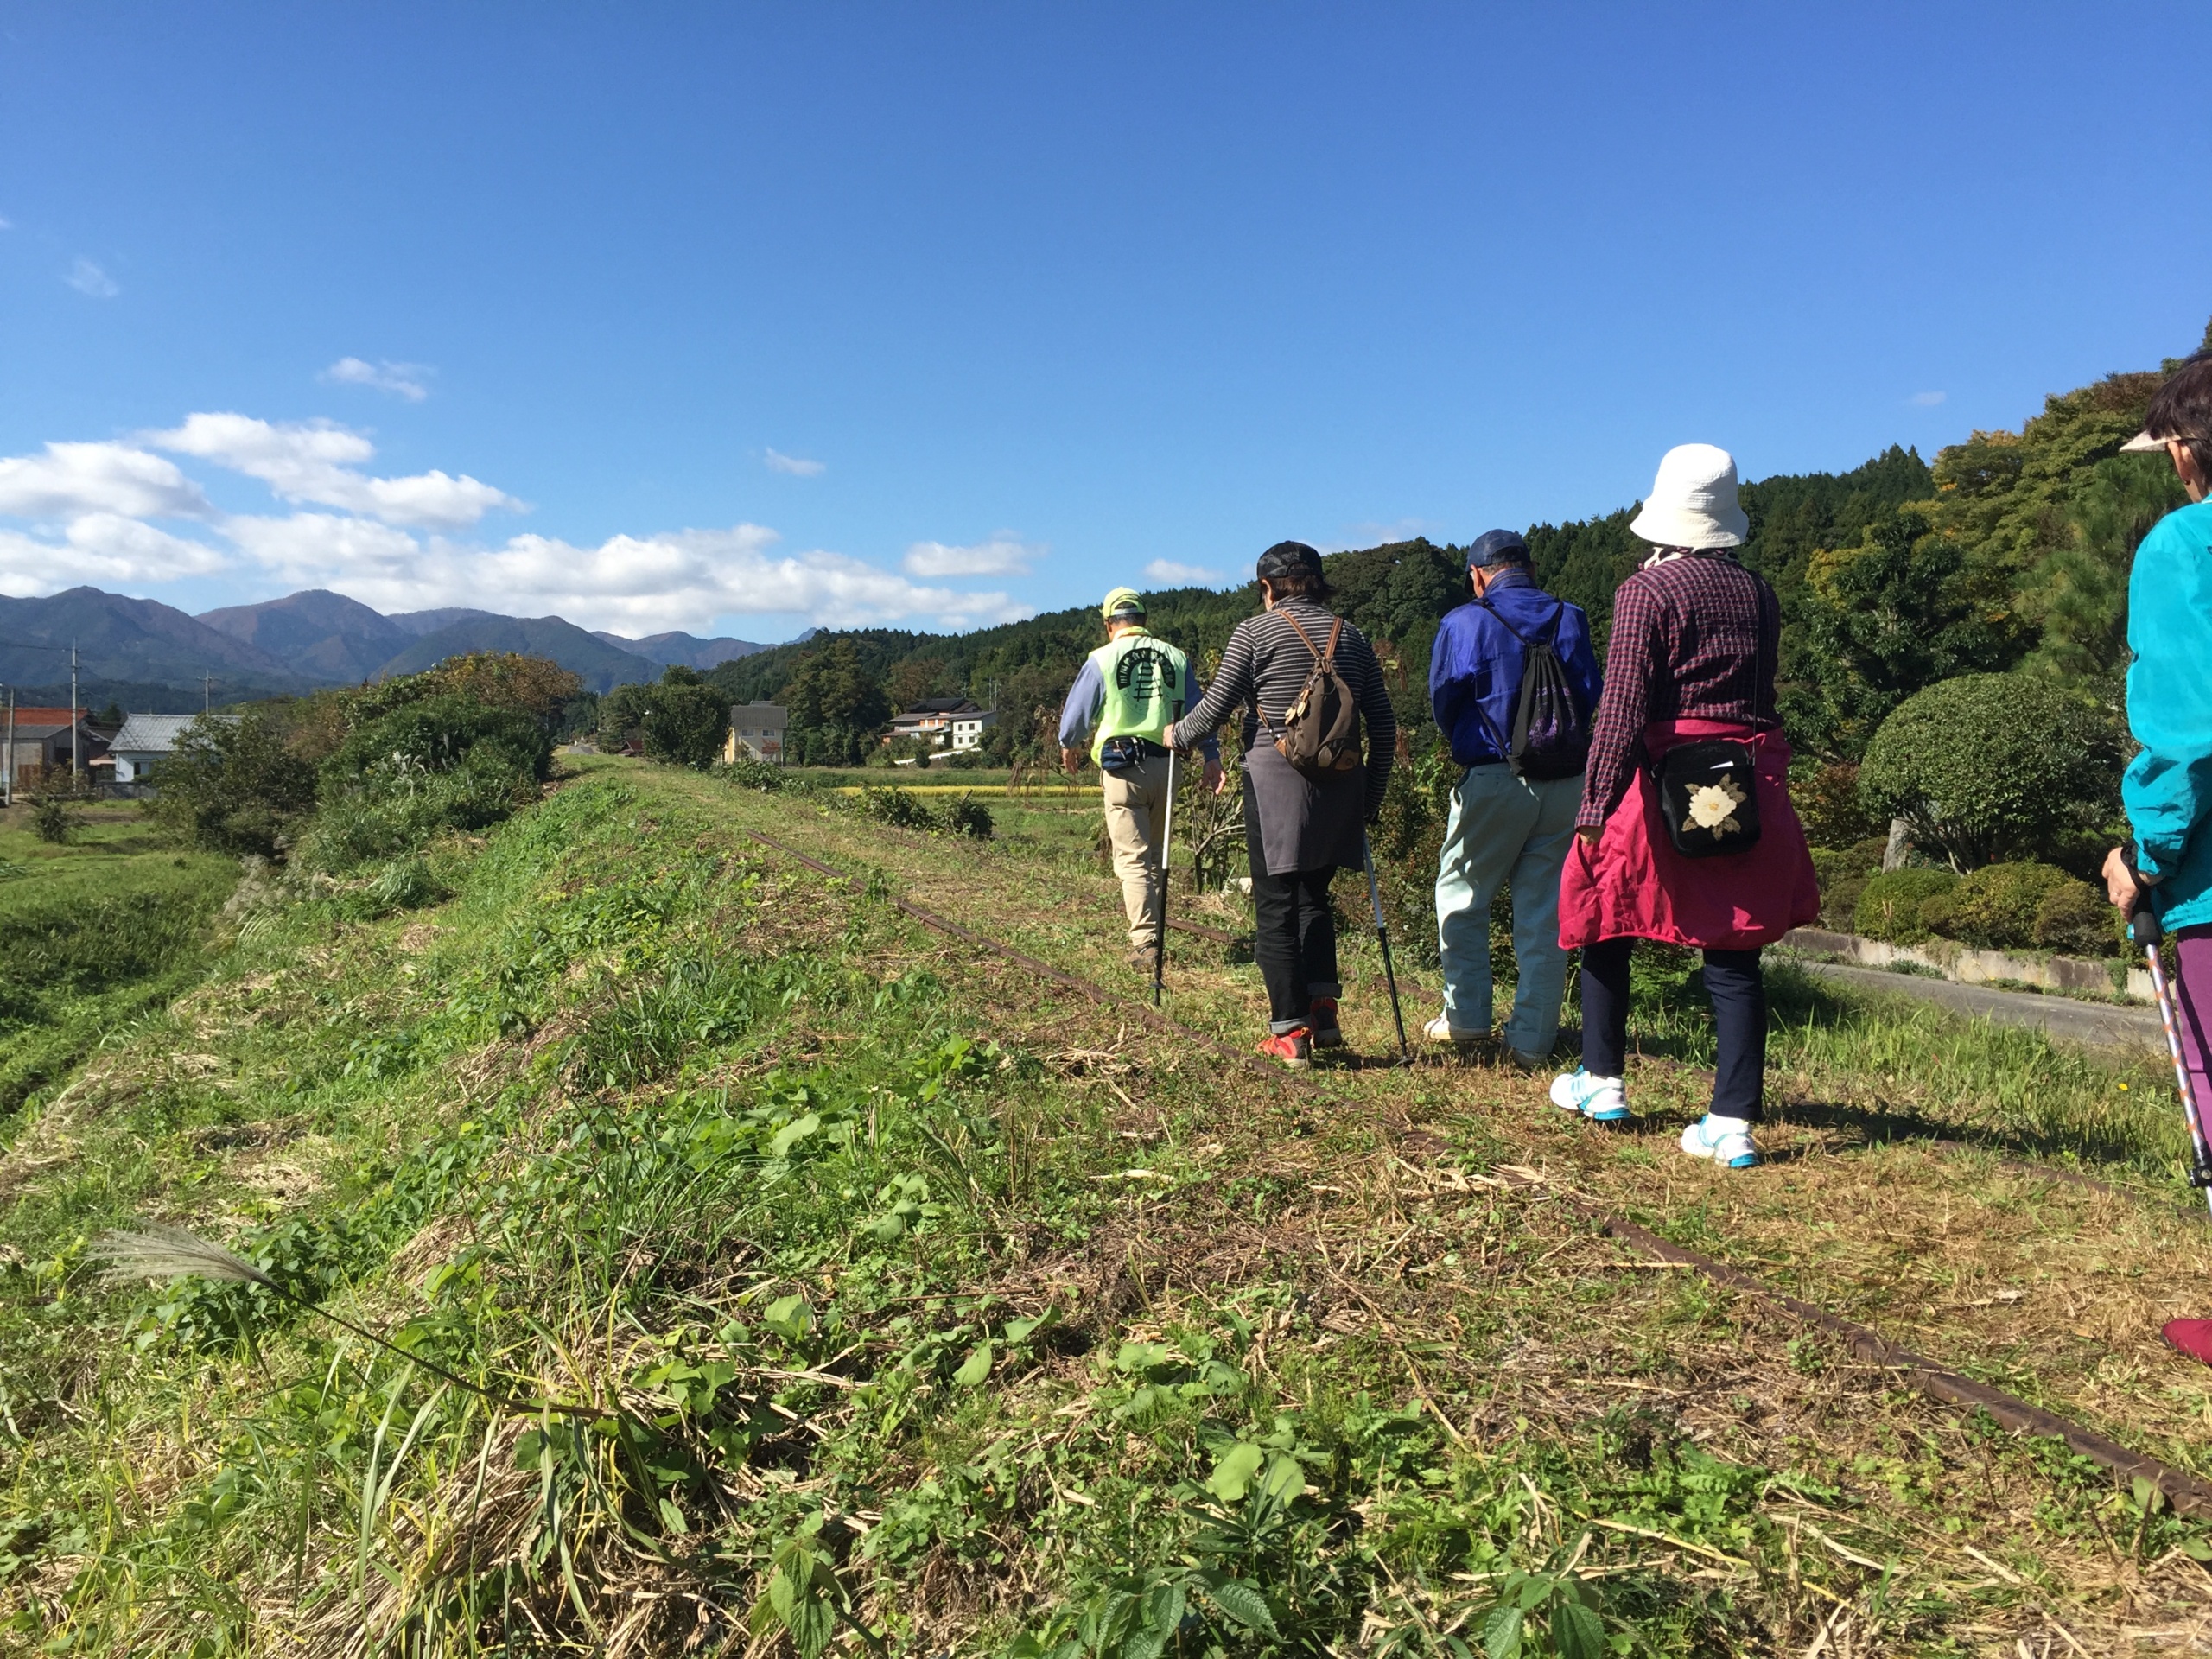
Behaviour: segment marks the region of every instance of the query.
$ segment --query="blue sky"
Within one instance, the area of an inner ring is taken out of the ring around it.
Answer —
[[[1746,476],[1853,466],[1893,441],[1932,450],[1976,427],[2017,426],[2046,393],[2193,348],[2212,308],[2212,219],[2201,204],[2212,8],[2077,6],[219,5],[158,8],[76,2],[0,9],[0,593],[48,592],[82,581],[197,609],[326,585],[391,611],[456,602],[640,633],[667,626],[773,640],[813,623],[972,624],[1071,602],[1174,567],[1234,577],[1286,535],[1336,547],[1420,531],[1439,540],[1610,510],[1638,496],[1669,444],[1701,439],[1733,449]]]

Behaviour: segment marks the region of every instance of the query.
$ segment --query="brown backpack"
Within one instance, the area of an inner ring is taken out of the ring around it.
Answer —
[[[1361,765],[1362,757],[1358,715],[1353,693],[1336,665],[1335,656],[1344,622],[1335,618],[1325,649],[1316,649],[1310,636],[1287,611],[1277,612],[1293,627],[1316,660],[1296,698],[1275,723],[1280,733],[1274,746],[1300,773],[1318,783],[1343,774]]]

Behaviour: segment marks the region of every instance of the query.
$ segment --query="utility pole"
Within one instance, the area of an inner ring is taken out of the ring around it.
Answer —
[[[212,675],[203,671],[203,715],[212,711]]]
[[[71,649],[71,684],[70,702],[72,744],[71,747],[73,783],[82,778],[80,749],[80,713],[77,706],[79,698],[78,678],[78,657],[76,645],[73,639]]]
[[[16,695],[12,685],[9,688],[6,729],[6,745],[3,771],[0,771],[0,788],[4,788],[5,805],[11,808],[13,804],[13,787],[16,750],[15,736],[16,726]]]

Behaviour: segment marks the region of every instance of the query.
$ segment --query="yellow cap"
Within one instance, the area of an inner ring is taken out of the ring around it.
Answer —
[[[1120,616],[1145,614],[1145,605],[1141,596],[1135,589],[1127,587],[1117,587],[1106,595],[1102,607],[1102,616],[1109,621]]]

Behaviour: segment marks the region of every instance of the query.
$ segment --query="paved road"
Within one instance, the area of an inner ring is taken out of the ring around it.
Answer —
[[[1955,1012],[2004,1023],[2039,1027],[2054,1037],[2078,1042],[2164,1046],[2161,1022],[2155,1009],[2102,1005],[2056,995],[2000,990],[1924,976],[1785,956],[1784,959],[1808,972],[1870,989],[1925,1000]]]

